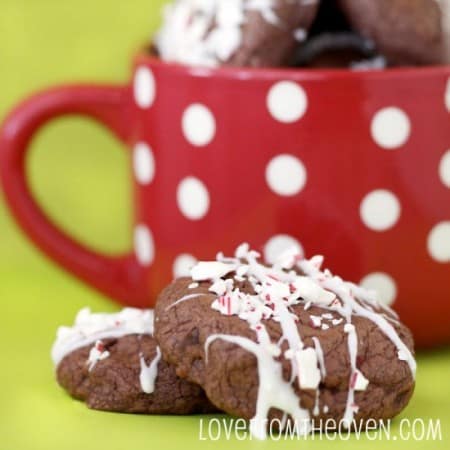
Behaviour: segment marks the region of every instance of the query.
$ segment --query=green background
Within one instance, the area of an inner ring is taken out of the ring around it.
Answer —
[[[199,417],[158,417],[128,416],[90,411],[64,394],[55,383],[49,351],[58,325],[71,323],[76,312],[83,306],[90,306],[94,311],[113,310],[114,305],[57,268],[30,245],[15,226],[0,196],[0,450],[96,449],[100,448],[136,450],[162,448],[269,448],[284,447],[321,448],[332,446],[338,449],[358,448],[361,444],[353,436],[351,441],[283,443],[271,442],[199,441]],[[77,81],[126,82],[130,75],[130,60],[136,50],[149,40],[160,19],[161,0],[0,0],[0,119],[18,101],[32,92],[51,85]],[[102,252],[117,253],[130,249],[130,180],[128,157],[119,144],[104,130],[92,123],[80,118],[58,120],[42,130],[33,143],[28,165],[34,191],[41,204],[59,225],[78,239]],[[369,441],[363,438],[365,446],[373,448],[448,448],[450,443],[450,350],[442,350],[420,355],[416,394],[402,417],[441,419],[442,442]]]

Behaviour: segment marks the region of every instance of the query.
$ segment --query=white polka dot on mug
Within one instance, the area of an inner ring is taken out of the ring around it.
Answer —
[[[271,115],[276,121],[287,124],[296,122],[302,118],[307,111],[308,103],[308,97],[303,87],[296,83],[291,81],[281,81],[272,86],[269,91],[267,97],[267,107]]]
[[[396,299],[398,290],[397,285],[395,281],[391,276],[386,273],[382,272],[375,272],[369,274],[360,281],[361,286],[369,290],[375,291],[377,295],[377,300],[384,305],[389,306],[393,304]]]
[[[153,103],[155,99],[156,93],[156,84],[155,79],[153,73],[149,68],[145,67],[139,67],[136,71],[134,78],[134,84],[133,88],[135,101],[140,108],[145,109],[149,108]]]
[[[202,147],[208,145],[214,139],[216,131],[216,121],[214,116],[210,109],[204,105],[199,103],[188,106],[182,115],[182,127],[183,133],[187,141],[192,145],[196,147]]]
[[[450,188],[450,150],[449,150],[445,152],[440,161],[439,168],[439,176],[443,184],[448,188]]]
[[[387,107],[378,111],[373,118],[371,126],[371,133],[374,140],[381,148],[388,150],[395,150],[405,145],[409,138],[411,133],[411,125],[410,120],[405,111],[397,107]]]
[[[281,196],[294,196],[304,189],[307,181],[307,172],[305,166],[299,158],[293,155],[287,154],[282,154],[276,156],[270,160],[266,168],[266,181],[270,189],[275,193]]]
[[[133,166],[135,177],[138,183],[145,185],[149,184],[153,180],[155,173],[155,161],[154,156],[152,150],[149,145],[143,142],[139,142],[134,146],[133,153]]]
[[[142,224],[138,224],[135,229],[134,234],[134,243],[135,253],[138,260],[142,265],[147,266],[153,262],[155,254],[155,248],[153,236],[151,231],[146,225]]]
[[[450,77],[447,82],[444,97],[444,102],[447,109],[450,113]]]
[[[388,230],[396,225],[401,215],[401,205],[396,195],[390,191],[382,189],[377,189],[367,194],[361,203],[360,208],[360,215],[362,221],[369,229],[380,232]]]
[[[428,251],[430,255],[436,262],[441,263],[450,263],[450,221],[443,221],[434,226],[430,232],[428,238]]]
[[[270,238],[266,243],[264,247],[264,258],[267,263],[271,264],[275,264],[279,258],[288,252],[294,254],[304,255],[304,251],[302,246],[298,240],[292,236],[285,234],[279,234]]]
[[[193,255],[186,253],[177,256],[174,262],[173,267],[173,274],[175,278],[184,277],[189,276],[192,268],[197,263],[197,259]]]
[[[182,214],[187,218],[191,220],[200,220],[207,214],[210,204],[210,196],[207,188],[201,180],[192,176],[190,176],[183,179],[178,186],[177,191],[177,204]]]

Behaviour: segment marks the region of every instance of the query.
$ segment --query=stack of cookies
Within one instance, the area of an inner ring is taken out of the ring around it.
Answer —
[[[151,414],[184,414],[222,411],[248,420],[251,433],[257,438],[265,439],[268,427],[284,430],[288,425],[301,435],[331,423],[351,428],[364,426],[370,421],[384,421],[397,415],[407,404],[413,392],[416,366],[411,333],[392,310],[377,302],[376,295],[323,269],[323,257],[316,256],[308,260],[293,251],[286,252],[272,265],[262,263],[257,252],[242,244],[231,258],[219,253],[216,260],[196,263],[189,277],[177,279],[160,294],[154,311],[130,309],[114,314],[93,314],[87,309],[79,313],[73,327],[60,327],[52,352],[58,381],[73,397],[85,401],[89,407],[102,410]]]
[[[269,67],[298,66],[314,67],[325,66],[338,66],[359,68],[407,65],[422,65],[445,64],[450,62],[450,0],[176,0],[165,9],[164,23],[154,42],[154,48],[162,60],[191,65],[211,66]]]

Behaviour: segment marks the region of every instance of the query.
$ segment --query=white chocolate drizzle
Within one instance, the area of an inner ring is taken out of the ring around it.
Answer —
[[[351,377],[349,382],[349,386],[347,398],[346,408],[344,413],[343,422],[344,426],[349,428],[352,422],[354,415],[358,410],[354,397],[355,388],[354,379],[354,375],[352,375],[356,373],[356,368],[357,348],[358,344],[356,331],[354,325],[348,323],[344,326],[344,330],[348,335],[348,340],[347,338],[351,370]]]
[[[175,302],[167,307],[166,306],[166,311],[171,309],[184,302],[190,300],[207,295],[208,294],[195,293],[197,294],[190,294],[186,295],[179,299]]]
[[[146,364],[143,354],[140,355],[140,363],[141,369],[139,378],[142,391],[148,394],[153,393],[155,388],[155,383],[158,373],[158,365],[161,358],[161,352],[159,346],[156,349],[157,352],[156,355],[149,365]]]
[[[263,326],[259,329],[258,336],[259,344],[241,336],[235,336],[218,334],[209,336],[205,344],[205,351],[207,356],[209,347],[214,341],[219,339],[231,343],[238,345],[252,354],[257,358],[258,364],[259,380],[258,395],[256,407],[256,413],[250,422],[250,432],[258,439],[264,440],[267,436],[267,420],[268,414],[271,408],[277,408],[291,416],[299,429],[299,434],[307,434],[310,430],[309,414],[307,410],[302,408],[294,391],[291,383],[284,380],[282,373],[282,366],[273,358],[279,356],[278,348],[270,342],[270,339]]]
[[[304,423],[310,419],[308,410],[300,408],[301,401],[293,388],[296,379],[300,390],[316,390],[316,400],[312,415],[318,415],[320,410],[320,383],[327,377],[325,357],[318,337],[313,337],[313,347],[305,347],[300,334],[299,318],[291,310],[291,306],[302,305],[305,310],[314,305],[329,311],[317,316],[311,316],[309,325],[325,330],[342,325],[347,337],[347,344],[351,371],[346,406],[342,420],[344,425],[350,425],[358,409],[355,399],[355,392],[367,389],[369,381],[357,367],[358,337],[351,319],[355,316],[364,317],[377,325],[396,347],[400,360],[406,361],[414,378],[416,365],[413,355],[403,342],[390,322],[396,322],[396,315],[387,307],[382,307],[377,301],[375,293],[345,281],[326,270],[321,271],[323,256],[316,256],[308,260],[291,251],[287,252],[270,267],[258,262],[259,253],[250,250],[248,244],[242,244],[236,251],[234,258],[225,257],[219,252],[216,261],[200,263],[192,268],[193,280],[198,281],[208,281],[212,284],[208,290],[217,296],[210,306],[223,315],[234,315],[247,322],[256,335],[257,343],[241,336],[218,334],[210,335],[205,344],[206,364],[210,345],[217,339],[241,346],[257,358],[258,364],[259,386],[255,417],[250,421],[250,430],[255,437],[262,439],[266,437],[267,416],[271,408],[279,409],[284,415],[284,420],[289,416],[293,419],[298,433],[308,433],[310,428]],[[278,342],[272,342],[264,324],[268,319],[279,323],[282,335]],[[289,360],[292,368],[291,378],[288,382],[283,378],[280,357]],[[236,282],[248,281],[255,292],[250,294],[241,292]],[[282,352],[281,346],[287,344],[288,349]]]
[[[325,379],[326,375],[326,368],[324,356],[322,348],[319,340],[317,337],[313,337],[312,339],[314,343],[315,349],[317,356],[318,361],[322,379]]]
[[[315,404],[313,410],[313,416],[318,416],[320,413],[320,389],[317,389],[316,392]]]
[[[416,362],[410,350],[401,339],[393,326],[389,323],[386,315],[376,312],[367,305],[369,298],[372,306],[376,303],[376,294],[370,291],[366,291],[352,283],[344,282],[339,276],[324,276],[324,272],[320,272],[309,260],[303,260],[298,263],[300,269],[325,289],[335,293],[343,303],[341,307],[340,302],[332,303],[324,308],[340,313],[346,319],[347,323],[351,323],[351,316],[354,315],[364,317],[376,324],[380,329],[391,341],[396,347],[398,352],[402,352],[413,376],[415,376],[416,368]],[[376,304],[382,309],[390,313],[395,314],[390,308],[386,306],[382,307],[381,304]]]
[[[70,327],[62,326],[57,331],[57,338],[52,348],[51,355],[56,368],[67,355],[78,349],[94,344],[90,351],[87,363],[89,372],[93,370],[99,361],[104,360],[110,356],[110,352],[105,348],[102,339],[115,339],[134,334],[139,335],[153,335],[154,317],[153,310],[142,310],[134,308],[126,308],[117,313],[91,313],[90,308],[84,308],[77,314],[74,325]],[[157,376],[157,367],[161,356],[159,348],[157,348],[157,355],[148,368],[140,354],[141,369],[139,378],[143,392],[150,393],[154,391],[154,383]]]
[[[144,334],[153,335],[153,324],[154,316],[152,310],[143,310],[132,308],[126,308],[117,313],[91,313],[90,308],[84,308],[77,314],[74,325],[71,327],[62,326],[57,329],[57,338],[52,348],[51,353],[53,361],[56,367],[66,355],[78,349],[94,343],[99,340],[111,338],[117,338],[132,334]]]
[[[89,372],[90,371],[92,371],[96,364],[100,361],[104,360],[110,356],[110,352],[105,349],[104,344],[101,340],[98,340],[92,348],[91,348],[87,362]]]

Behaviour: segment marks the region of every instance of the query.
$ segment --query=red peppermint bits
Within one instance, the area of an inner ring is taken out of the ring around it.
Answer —
[[[96,348],[99,352],[103,353],[105,349],[103,342],[99,341],[96,344]]]
[[[352,390],[353,389],[355,388],[358,375],[357,372],[353,372],[351,376],[350,382],[350,386]]]
[[[303,258],[302,254],[298,253],[299,254],[294,255],[294,262],[296,263],[302,260],[303,260]]]
[[[340,301],[336,298],[336,300],[335,298],[331,304],[331,306],[339,306],[341,305]]]

